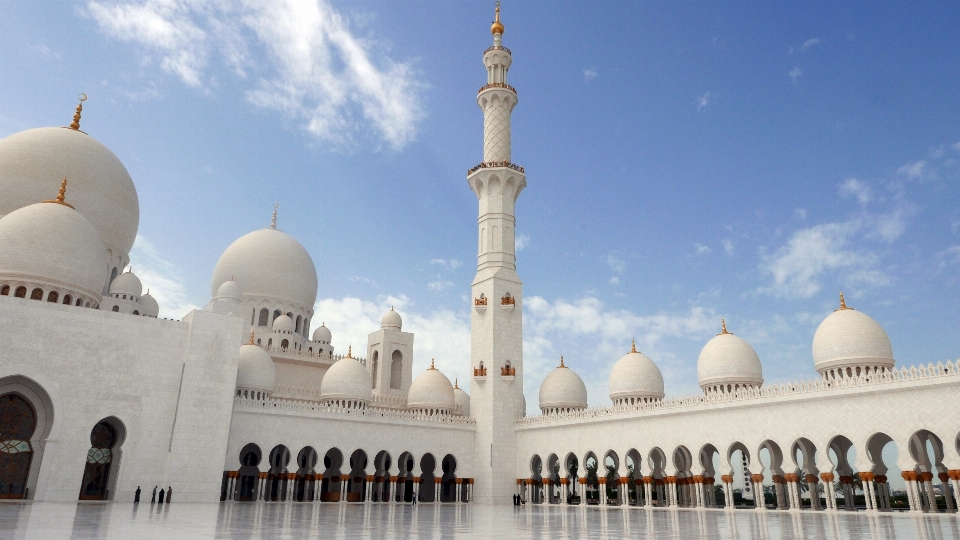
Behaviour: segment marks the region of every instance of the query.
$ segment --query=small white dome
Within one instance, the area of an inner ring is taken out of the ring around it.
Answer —
[[[630,352],[617,361],[610,373],[609,379],[610,397],[616,404],[619,400],[630,399],[643,400],[662,399],[664,395],[664,384],[661,372],[655,363],[647,356],[637,351],[634,343]]]
[[[392,308],[384,314],[381,320],[381,327],[384,329],[402,330],[402,317]]]
[[[841,308],[827,316],[815,332],[812,349],[816,371],[822,374],[830,370],[849,367],[892,368],[895,362],[891,343],[882,326],[869,316],[859,311],[846,307],[841,296]]]
[[[120,274],[114,279],[110,286],[109,294],[124,294],[138,297],[142,295],[142,284],[139,278],[131,270]]]
[[[331,401],[335,400],[342,401],[356,401],[367,403],[372,399],[372,381],[370,375],[365,367],[349,353],[331,366],[324,375],[321,384],[321,399]]]
[[[57,127],[49,127],[22,131],[0,140],[0,207],[0,216],[49,198],[55,193],[62,179],[67,177],[70,187],[68,202],[91,223],[98,232],[102,242],[116,254],[120,252],[126,257],[132,247],[138,230],[139,218],[139,203],[135,186],[123,164],[109,149],[92,137],[79,131]],[[100,293],[108,273],[101,276]]]
[[[755,351],[745,340],[727,331],[724,323],[722,332],[710,340],[703,348],[699,356],[697,369],[700,387],[706,390],[713,387],[729,385],[750,386],[759,386],[763,384],[762,366],[759,358]]]
[[[159,315],[159,306],[155,298],[151,295],[150,295],[149,291],[139,299],[142,306],[142,314],[147,316],[156,317]]]
[[[218,289],[215,298],[217,300],[238,303],[242,301],[242,295],[243,297],[242,289],[238,282],[232,279],[223,283]]]
[[[418,376],[413,382],[408,392],[408,408],[420,410],[436,410],[447,412],[454,410],[456,400],[453,388],[448,378],[435,368],[432,361],[430,368]]]
[[[539,396],[540,409],[546,412],[552,409],[585,409],[587,405],[587,390],[581,378],[571,369],[565,366],[562,358],[559,366],[546,376],[540,387]]]
[[[319,342],[329,344],[332,340],[332,335],[330,330],[322,323],[320,327],[316,328],[313,333],[312,340],[315,342]]]
[[[98,302],[102,299],[101,292],[105,281],[108,256],[101,238],[95,227],[79,212],[63,204],[51,203],[38,203],[15,210],[0,219],[0,279],[17,280],[47,288],[58,288],[64,294],[80,295]]]
[[[285,314],[279,316],[274,320],[272,328],[275,331],[293,332],[295,329],[295,324],[292,318]]]
[[[273,228],[266,228],[249,233],[232,243],[221,256],[214,270],[211,285],[211,295],[215,296],[221,285],[232,278],[241,285],[244,300],[267,301],[293,305],[311,315],[316,300],[318,285],[316,268],[309,254],[298,241],[288,234]]]
[[[454,391],[455,404],[459,409],[459,413],[463,416],[470,417],[470,396],[462,389],[458,385],[455,380]]]
[[[270,355],[259,346],[249,343],[240,347],[238,366],[237,383],[237,389],[256,390],[268,393],[272,393],[274,389],[276,380],[276,369]]]

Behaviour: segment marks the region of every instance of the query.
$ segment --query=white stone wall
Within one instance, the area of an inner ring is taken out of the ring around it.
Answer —
[[[383,418],[353,415],[344,412],[332,413],[320,413],[313,411],[274,410],[267,401],[267,407],[236,406],[223,470],[238,470],[240,463],[240,450],[249,443],[255,443],[261,450],[262,458],[259,468],[261,472],[268,471],[270,452],[278,445],[285,445],[291,454],[291,461],[287,466],[290,472],[297,472],[296,457],[304,447],[312,447],[319,455],[316,473],[323,473],[323,456],[332,448],[338,448],[344,456],[343,474],[349,471],[349,456],[359,448],[367,454],[367,474],[374,474],[374,457],[384,449],[391,455],[391,476],[398,473],[397,459],[404,452],[410,452],[415,458],[414,476],[420,472],[420,460],[424,454],[431,453],[436,459],[437,467],[435,474],[440,477],[440,464],[446,454],[452,454],[457,462],[456,477],[473,478],[473,453],[475,425],[467,422],[452,423],[396,418],[399,413],[389,414]]]
[[[368,335],[368,342],[366,367],[373,377],[373,360],[375,352],[378,361],[376,378],[373,389],[373,396],[388,396],[392,398],[405,399],[412,383],[413,367],[414,334],[393,329],[383,328]],[[394,389],[390,387],[392,373],[393,351],[399,351],[402,356],[401,362],[400,389]]]
[[[52,501],[77,501],[92,429],[103,418],[116,417],[126,433],[119,450],[119,463],[113,466],[110,499],[131,501],[138,484],[148,495],[154,485],[173,486],[177,501],[218,501],[222,462],[228,435],[243,320],[233,317],[195,310],[180,322],[4,297],[0,298],[0,379],[22,376],[34,388],[49,395],[53,410],[53,427],[47,440],[38,444],[31,473],[36,478],[29,498]]]
[[[856,449],[856,462],[850,465],[859,472],[871,472],[875,465],[868,456],[867,443],[874,434],[883,433],[891,437],[898,450],[896,466],[903,470],[913,470],[918,464],[909,451],[909,439],[919,430],[929,430],[942,441],[945,454],[942,463],[944,470],[960,468],[960,455],[957,448],[960,431],[960,370],[954,369],[952,373],[885,382],[862,382],[839,388],[818,389],[819,380],[784,389],[782,394],[703,402],[702,396],[668,401],[665,407],[647,406],[640,410],[606,408],[590,409],[564,418],[528,417],[517,425],[518,457],[517,478],[529,478],[531,457],[538,454],[545,464],[552,453],[561,460],[561,477],[566,475],[565,459],[570,452],[578,456],[581,478],[585,455],[592,450],[601,462],[608,451],[616,452],[620,461],[619,475],[626,476],[625,455],[635,448],[643,458],[642,475],[651,474],[649,456],[654,448],[662,449],[669,463],[664,475],[677,475],[673,460],[675,450],[682,446],[689,450],[695,464],[692,475],[705,474],[699,455],[704,445],[713,444],[721,455],[722,468],[715,476],[742,472],[738,464],[728,462],[731,449],[739,442],[747,449],[751,474],[765,474],[765,482],[770,483],[772,473],[763,469],[758,457],[761,445],[766,441],[774,441],[783,453],[782,470],[794,472],[798,466],[792,458],[791,448],[800,438],[807,438],[816,448],[816,473],[834,471],[827,449],[837,436],[846,436]]]

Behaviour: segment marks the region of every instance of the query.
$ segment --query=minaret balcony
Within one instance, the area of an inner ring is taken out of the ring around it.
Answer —
[[[501,307],[505,309],[514,309],[516,304],[516,298],[508,295],[501,298]]]
[[[488,303],[488,299],[482,296],[479,298],[474,298],[474,305],[476,310],[481,313],[486,310]]]
[[[473,373],[474,371],[474,378],[480,381],[485,381],[487,374],[487,368],[482,365],[478,368],[474,368]]]
[[[488,48],[484,51],[484,55],[485,54],[492,51],[498,50],[506,52],[508,54],[512,54],[509,48],[502,46],[495,45]]]
[[[517,95],[516,89],[510,85],[506,83],[490,83],[483,86],[478,90],[478,94],[490,89],[496,88],[500,89],[504,89],[509,91],[516,95]]]
[[[513,381],[516,375],[516,368],[508,365],[501,368],[501,376],[504,380],[508,382]]]
[[[524,168],[520,166],[507,161],[501,161],[499,162],[483,162],[469,169],[467,173],[468,176],[477,171],[486,168],[508,168],[524,174]]]

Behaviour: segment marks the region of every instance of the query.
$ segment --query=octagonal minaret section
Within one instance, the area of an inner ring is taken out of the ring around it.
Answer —
[[[512,60],[511,51],[502,45],[503,28],[497,8],[496,21],[492,24],[493,45],[484,52],[483,63],[487,73],[487,83],[479,89],[477,100],[484,115],[484,138],[483,161],[468,171],[466,180],[478,198],[478,270],[472,285],[471,328],[471,412],[477,423],[475,501],[487,503],[506,503],[514,492],[518,473],[514,427],[516,420],[524,415],[522,325],[522,283],[516,271],[515,232],[515,203],[526,182],[524,170],[511,162],[511,114],[517,103],[517,91],[506,82]]]

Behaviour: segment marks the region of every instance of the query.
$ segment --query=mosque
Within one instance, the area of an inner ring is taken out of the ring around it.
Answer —
[[[467,171],[466,180],[478,199],[478,270],[471,286],[471,380],[453,383],[435,367],[413,373],[414,334],[404,331],[401,314],[391,309],[370,333],[365,350],[334,352],[331,328],[316,324],[317,272],[309,252],[273,218],[268,227],[245,234],[226,248],[212,272],[210,303],[175,320],[158,319],[159,305],[130,267],[130,253],[140,221],[136,186],[118,157],[81,128],[82,100],[69,126],[31,129],[0,139],[0,445],[0,498],[45,501],[107,500],[132,501],[136,487],[169,486],[177,502],[376,503],[420,502],[505,504],[517,493],[529,503],[806,511],[889,511],[898,506],[886,476],[890,469],[901,471],[910,512],[955,512],[960,483],[960,367],[954,362],[898,367],[888,335],[873,318],[840,302],[812,336],[812,380],[790,384],[765,385],[761,361],[752,347],[722,324],[697,359],[702,395],[668,398],[656,362],[633,347],[610,369],[609,406],[588,409],[585,384],[565,359],[541,382],[538,415],[527,417],[523,385],[522,283],[516,267],[515,203],[526,184],[525,170],[511,160],[511,116],[519,97],[506,78],[512,62],[498,8],[490,46],[482,54],[486,78],[476,97],[484,118],[482,162]]]

